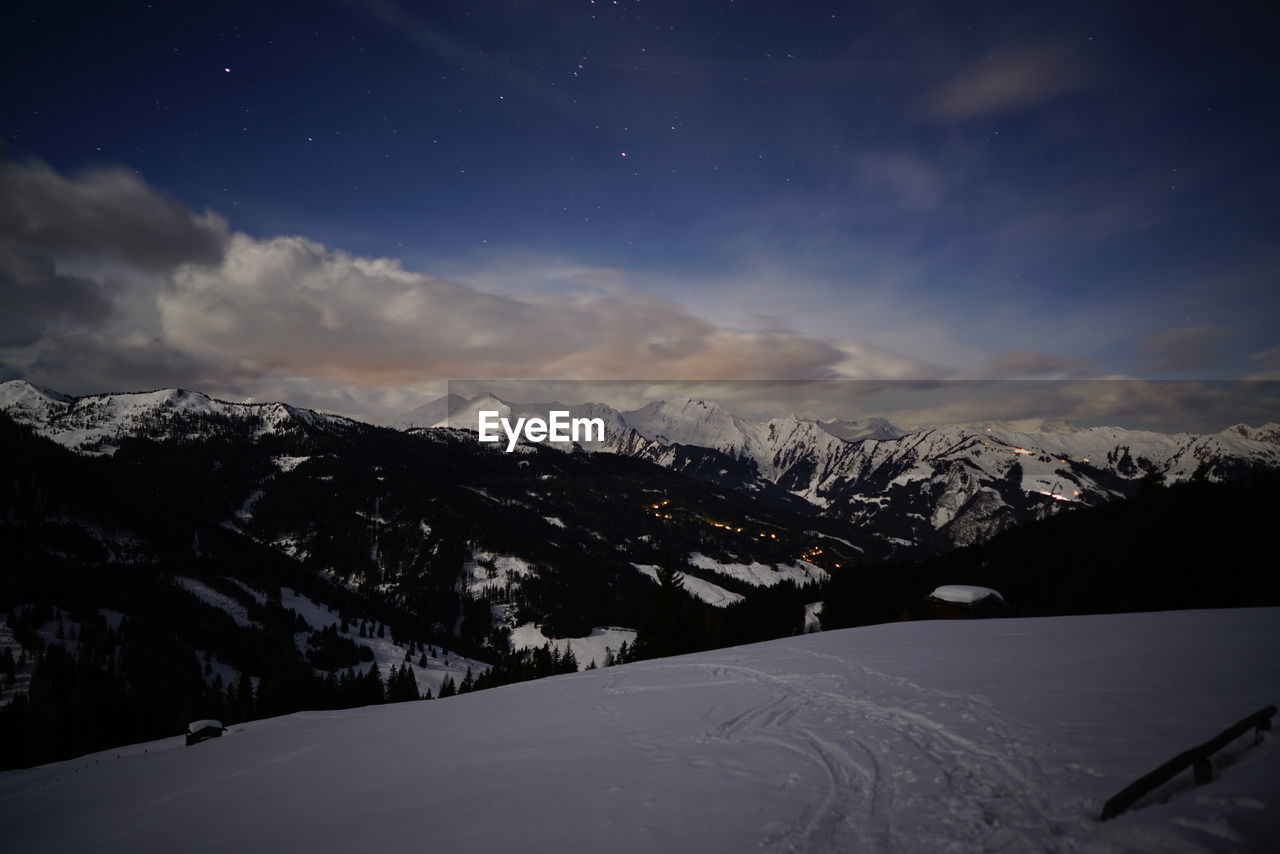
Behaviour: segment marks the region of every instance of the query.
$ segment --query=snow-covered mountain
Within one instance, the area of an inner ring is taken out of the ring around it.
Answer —
[[[1280,468],[1280,425],[1236,425],[1214,435],[1168,434],[1111,427],[1082,428],[1038,419],[936,427],[907,433],[880,418],[860,422],[818,421],[791,416],[763,421],[746,420],[712,401],[681,399],[655,401],[632,411],[619,411],[603,404],[513,403],[486,394],[469,399],[454,395],[432,402],[397,420],[408,429],[429,433],[439,427],[473,428],[480,410],[497,411],[501,417],[544,416],[552,409],[567,409],[573,417],[599,417],[605,422],[605,441],[583,443],[584,450],[632,456],[758,495],[789,495],[810,505],[817,513],[873,533],[894,548],[927,552],[980,542],[1013,525],[1052,514],[1065,507],[1095,505],[1132,494],[1142,479],[1155,476],[1172,483],[1199,476],[1214,480],[1234,478],[1257,468]],[[279,403],[232,404],[186,390],[70,397],[19,381],[0,384],[0,408],[45,436],[82,453],[111,454],[125,438],[187,439],[232,430],[252,437],[316,431],[339,435],[361,427],[360,423]]]
[[[1,419],[7,492],[0,524],[67,526],[34,538],[31,548],[62,564],[148,565],[202,583],[178,585],[188,593],[207,592],[209,575],[223,587],[209,601],[238,619],[247,603],[229,584],[265,589],[297,588],[333,613],[385,609],[382,622],[403,618],[406,636],[488,662],[537,633],[574,643],[584,667],[621,643],[612,627],[633,633],[643,620],[654,581],[638,568],[673,559],[687,575],[689,596],[722,609],[782,580],[821,582],[832,565],[883,552],[843,526],[812,518],[812,507],[773,486],[770,504],[627,454],[565,454],[545,448],[510,456],[447,429],[393,430],[277,404],[229,403],[181,390],[74,398],[15,381],[0,386],[0,410],[61,448],[33,441],[29,451],[9,455],[29,433]],[[481,399],[466,404],[512,412],[501,400]],[[305,589],[295,572],[319,582]],[[601,408],[586,404],[575,411],[590,415]],[[659,515],[653,506],[665,500],[670,506]],[[269,562],[276,576],[260,578]],[[74,548],[61,541],[76,531]]]
[[[1272,734],[1242,736],[1216,756],[1213,782],[1195,787],[1189,769],[1113,821],[1097,821],[1102,802],[1136,779],[1280,696],[1280,669],[1265,651],[1280,646],[1280,610],[1272,608],[1034,619],[906,623],[830,632],[556,677],[442,700],[298,714],[236,725],[222,738],[185,748],[179,736],[0,775],[0,823],[7,848],[16,851],[297,851],[826,852],[921,854],[940,852],[1238,852],[1274,850],[1280,841],[1280,741]]]
[[[40,434],[80,453],[111,455],[122,439],[134,438],[181,439],[212,436],[225,429],[247,430],[257,436],[312,430],[340,432],[358,423],[340,416],[328,415],[278,402],[262,403],[229,403],[186,389],[167,389],[145,392],[89,395],[73,397],[17,380],[0,383],[0,409],[19,423],[31,425]]]
[[[875,417],[869,419],[816,421],[820,427],[838,438],[848,441],[859,441],[863,439],[890,440],[899,438],[905,435],[905,431],[883,418]]]
[[[1080,428],[1068,423],[1033,419],[935,427],[908,433],[882,419],[822,422],[793,416],[760,422],[741,418],[716,402],[685,399],[657,400],[635,410],[620,412],[604,405],[510,404],[489,396],[456,403],[448,426],[474,429],[478,409],[495,409],[504,415],[542,416],[555,407],[605,419],[605,442],[583,443],[583,449],[636,456],[724,484],[759,493],[767,481],[819,508],[821,513],[873,531],[905,547],[934,550],[983,541],[1011,525],[1050,514],[1066,506],[1094,505],[1132,494],[1139,480],[1151,476],[1172,484],[1201,475],[1211,480],[1229,479],[1256,468],[1280,468],[1280,425],[1237,425],[1212,435],[1167,434],[1110,427]]]
[[[404,429],[427,428],[448,425],[449,416],[468,402],[465,397],[455,394],[449,394],[397,416],[388,422],[388,426]]]

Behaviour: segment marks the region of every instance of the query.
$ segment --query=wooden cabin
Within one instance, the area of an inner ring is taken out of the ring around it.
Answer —
[[[188,726],[185,744],[189,746],[213,738],[221,737],[225,729],[220,721],[209,719],[192,721]]]
[[[926,598],[935,619],[971,619],[1003,616],[1007,610],[1007,603],[999,592],[991,588],[973,585],[952,584],[939,586]]]

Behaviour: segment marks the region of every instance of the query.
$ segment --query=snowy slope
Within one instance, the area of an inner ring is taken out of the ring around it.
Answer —
[[[222,739],[186,748],[178,737],[0,776],[0,823],[8,850],[133,852],[258,850],[507,852],[760,851],[937,852],[1179,852],[1275,850],[1280,841],[1280,753],[1274,733],[1247,751],[1248,737],[1229,748],[1219,779],[1203,788],[1171,783],[1157,800],[1107,823],[1095,820],[1103,801],[1134,779],[1280,695],[1280,608],[1041,619],[908,623],[824,633],[559,677],[435,701],[295,715],[238,726]]]
[[[510,641],[512,649],[520,650],[540,647],[549,644],[563,654],[571,649],[578,664],[578,670],[584,670],[593,663],[597,666],[603,666],[609,654],[616,654],[624,643],[631,645],[635,643],[636,631],[619,627],[594,627],[588,636],[553,639],[544,635],[539,627],[529,622],[516,627],[512,630]]]
[[[696,552],[689,555],[689,563],[695,567],[730,577],[754,586],[771,586],[785,580],[789,580],[800,586],[813,582],[825,580],[829,575],[826,571],[805,560],[798,560],[791,564],[776,564],[770,567],[755,561],[749,564],[720,562],[708,556]]]
[[[248,617],[248,609],[235,599],[210,587],[203,582],[195,579],[178,576],[174,576],[174,581],[176,585],[184,589],[203,602],[224,611],[240,626],[252,626],[257,624]]]
[[[428,690],[437,695],[445,679],[450,678],[457,684],[463,680],[468,670],[477,675],[489,667],[485,663],[464,657],[443,648],[435,649],[435,655],[428,659],[424,667],[418,658],[408,656],[409,651],[405,645],[385,637],[360,637],[357,627],[349,627],[343,636],[354,642],[371,650],[381,675],[385,679],[391,668],[411,664],[418,690],[424,694]],[[290,588],[281,588],[281,602],[284,607],[298,613],[311,628],[317,630],[340,625],[340,615],[331,609]],[[355,669],[360,673],[366,673],[372,665],[360,664]],[[305,634],[295,636],[295,641],[301,646],[305,641]]]
[[[448,425],[450,415],[466,404],[468,399],[456,394],[449,394],[400,415],[388,422],[388,426],[404,429],[425,428]]]
[[[744,596],[727,590],[720,586],[693,575],[682,573],[682,587],[693,597],[716,607],[726,607],[743,600]],[[633,567],[657,583],[660,566],[656,565],[633,564]]]

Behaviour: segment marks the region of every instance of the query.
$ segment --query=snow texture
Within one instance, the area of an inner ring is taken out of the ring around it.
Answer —
[[[225,737],[188,748],[176,737],[0,776],[0,820],[7,850],[128,852],[264,850],[506,852],[973,852],[1213,852],[1274,850],[1280,841],[1280,753],[1275,735],[1241,737],[1220,755],[1216,781],[1201,787],[1180,778],[1114,821],[1096,821],[1102,802],[1141,775],[1280,695],[1280,608],[1057,618],[905,623],[829,632],[552,678],[443,700],[294,715],[233,726]]]

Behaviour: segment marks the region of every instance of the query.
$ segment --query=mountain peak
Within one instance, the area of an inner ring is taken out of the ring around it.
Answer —
[[[906,435],[906,432],[882,417],[871,417],[866,419],[850,420],[835,419],[828,421],[816,421],[817,425],[826,432],[838,438],[848,441],[859,441],[869,439],[880,441],[894,440]]]
[[[636,410],[621,413],[624,422],[645,438],[670,444],[697,445],[723,450],[728,447],[740,445],[743,440],[744,423],[720,404],[699,399],[671,398],[651,402]]]
[[[1002,432],[1053,435],[1070,435],[1080,432],[1084,429],[1067,420],[1056,421],[1040,418],[998,420],[952,425],[947,425],[980,432]]]
[[[19,379],[0,382],[0,408],[6,408],[12,402],[23,398],[34,397],[42,398],[63,403],[71,403],[75,397]]]
[[[1225,429],[1221,434],[1255,441],[1280,444],[1280,424],[1273,422],[1267,422],[1258,427],[1254,427],[1244,423],[1239,423]]]

